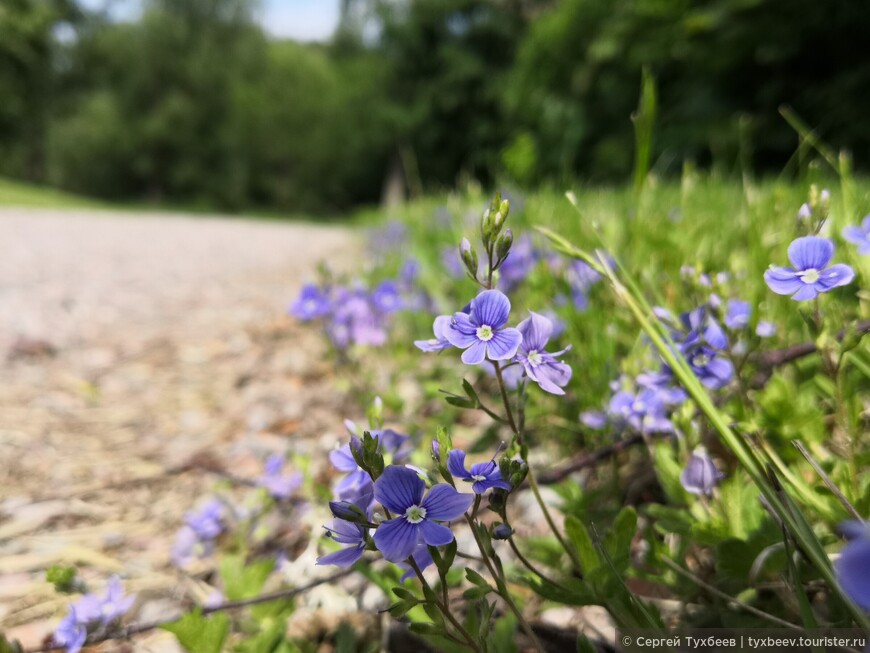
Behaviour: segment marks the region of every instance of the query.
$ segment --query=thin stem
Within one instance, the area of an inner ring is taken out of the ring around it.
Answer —
[[[723,592],[717,588],[709,584],[668,558],[662,557],[661,559],[663,563],[677,573],[690,580],[709,593],[738,607],[759,617],[786,628],[803,631],[803,628],[765,612],[741,601]]]
[[[528,466],[527,479],[537,502],[541,509],[550,529],[562,547],[570,557],[576,569],[582,572],[582,568],[577,554],[564,538],[560,532],[542,497],[532,467]],[[508,422],[521,449],[522,455],[526,456],[525,444],[522,431],[517,427],[514,417],[503,376],[500,363],[496,361],[492,361],[494,367]]]
[[[545,581],[561,589],[566,590],[563,586],[543,573],[521,553],[512,536],[507,540],[512,550],[516,556],[525,567]]]
[[[545,653],[544,649],[530,625],[511,597],[505,581],[503,577],[496,569],[482,542],[473,519],[468,515],[465,516],[484,561],[497,587],[497,592],[505,602],[516,617],[520,625],[526,634],[531,640],[535,649],[541,653]]]
[[[482,653],[482,649],[467,630],[463,627],[453,615],[447,604],[436,601],[436,606],[466,641],[470,648],[478,653]],[[412,557],[409,557],[407,562],[413,570],[424,587],[428,589],[435,596],[434,592],[431,588],[423,575],[422,571]]]

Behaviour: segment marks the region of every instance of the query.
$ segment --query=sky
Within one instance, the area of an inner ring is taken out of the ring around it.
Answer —
[[[262,6],[259,18],[261,24],[268,33],[278,38],[290,38],[301,41],[323,41],[331,36],[339,20],[339,0],[260,0]],[[108,6],[112,15],[119,20],[127,20],[135,17],[141,9],[141,0],[80,0],[80,4],[91,9],[101,9]]]

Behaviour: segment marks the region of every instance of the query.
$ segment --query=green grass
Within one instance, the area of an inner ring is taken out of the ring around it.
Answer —
[[[51,208],[109,208],[111,205],[101,201],[45,187],[7,179],[0,178],[0,206]]]

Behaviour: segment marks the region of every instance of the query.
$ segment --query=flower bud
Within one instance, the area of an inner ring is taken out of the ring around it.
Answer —
[[[798,214],[798,222],[801,224],[808,224],[812,217],[812,211],[810,205],[807,203],[803,203],[799,209]]]
[[[506,524],[499,523],[493,528],[492,535],[493,539],[498,540],[506,540],[510,538],[513,534],[513,529]]]
[[[478,257],[476,252],[467,238],[463,238],[460,247],[460,256],[464,264],[466,269],[471,276],[476,279],[478,270]]]
[[[361,508],[355,504],[348,501],[329,501],[329,507],[334,517],[343,520],[356,523],[368,523],[368,518]]]
[[[496,262],[495,267],[497,268],[507,257],[513,242],[513,238],[511,229],[507,229],[502,235],[497,238],[495,251],[496,255]]]
[[[686,491],[693,494],[711,496],[714,488],[724,475],[716,466],[703,447],[697,447],[680,476],[680,482]]]

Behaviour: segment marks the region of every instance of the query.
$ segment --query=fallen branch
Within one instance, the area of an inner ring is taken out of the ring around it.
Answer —
[[[294,597],[320,585],[330,583],[345,577],[354,571],[351,567],[331,575],[294,588],[263,595],[244,600],[230,601],[215,605],[201,608],[201,614],[206,615],[218,612],[233,610],[269,602]],[[98,637],[87,639],[84,646],[88,646],[111,640],[124,640],[141,633],[156,629],[176,621],[183,617],[184,613],[180,613],[171,618],[156,621],[130,625]],[[65,649],[63,645],[49,644],[34,648],[24,649],[22,653],[43,653]]]
[[[590,453],[575,458],[563,465],[540,473],[537,479],[540,484],[555,484],[575,472],[594,465],[620,452],[633,446],[645,442],[642,434],[635,434]]]
[[[751,361],[758,370],[751,382],[751,388],[758,389],[763,387],[771,377],[775,369],[789,363],[816,352],[818,349],[815,342],[806,342],[781,349],[762,352]],[[870,332],[870,319],[857,322],[853,327],[841,329],[836,336],[837,340],[842,341],[851,331],[862,336]]]

